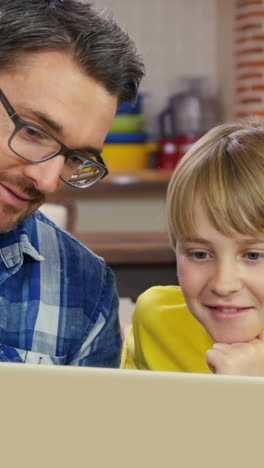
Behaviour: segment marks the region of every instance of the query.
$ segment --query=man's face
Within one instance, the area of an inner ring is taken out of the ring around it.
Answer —
[[[117,98],[109,94],[105,88],[94,80],[84,75],[70,58],[58,52],[47,51],[27,55],[23,62],[11,71],[0,73],[0,86],[19,116],[24,119],[41,127],[69,147],[75,149],[88,147],[101,150],[117,108]],[[64,185],[60,178],[64,163],[64,157],[60,155],[50,160],[36,164],[25,161],[14,154],[8,147],[8,139],[15,126],[0,103],[0,232],[6,232],[38,208],[45,200],[47,195],[57,191]]]
[[[213,339],[217,342],[229,343],[244,342],[250,341],[257,337],[264,328],[264,234],[257,236],[247,236],[234,233],[234,237],[229,237],[222,234],[215,229],[210,222],[202,205],[197,201],[194,212],[194,217],[197,234],[196,239],[178,240],[176,249],[178,270],[180,283],[188,307],[191,312],[205,328]]]

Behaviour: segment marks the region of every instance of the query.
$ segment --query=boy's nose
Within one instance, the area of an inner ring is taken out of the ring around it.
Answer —
[[[223,265],[217,267],[213,273],[210,283],[211,290],[216,294],[220,296],[228,296],[228,295],[238,291],[241,287],[242,284],[241,277],[238,266],[234,265],[227,264]]]
[[[28,163],[24,165],[23,170],[23,174],[28,178],[32,180],[36,188],[37,189],[44,194],[50,194],[57,191],[60,180],[60,176],[62,172],[64,165],[64,156],[59,155],[46,161],[35,164]]]

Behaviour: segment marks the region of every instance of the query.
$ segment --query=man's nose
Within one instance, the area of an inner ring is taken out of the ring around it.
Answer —
[[[224,262],[216,266],[212,274],[210,281],[210,287],[212,291],[216,294],[220,296],[228,296],[228,295],[238,291],[242,285],[242,280],[239,265],[235,262]]]
[[[25,164],[23,167],[23,173],[27,178],[31,179],[37,189],[41,192],[45,194],[50,194],[57,191],[59,184],[65,160],[63,155],[59,155],[47,161],[32,164],[32,163]]]

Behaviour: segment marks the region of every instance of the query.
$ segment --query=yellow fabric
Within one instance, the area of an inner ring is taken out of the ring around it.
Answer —
[[[124,343],[121,364],[122,368],[188,372],[211,373],[206,363],[205,355],[207,350],[211,348],[214,342],[203,327],[192,315],[187,307],[180,287],[176,286],[157,286],[147,290],[138,298],[133,316],[133,325],[127,335]]]

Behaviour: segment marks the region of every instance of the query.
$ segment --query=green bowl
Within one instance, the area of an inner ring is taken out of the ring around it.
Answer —
[[[112,123],[109,133],[123,133],[142,132],[144,128],[144,114],[119,114],[121,115],[116,115]]]

